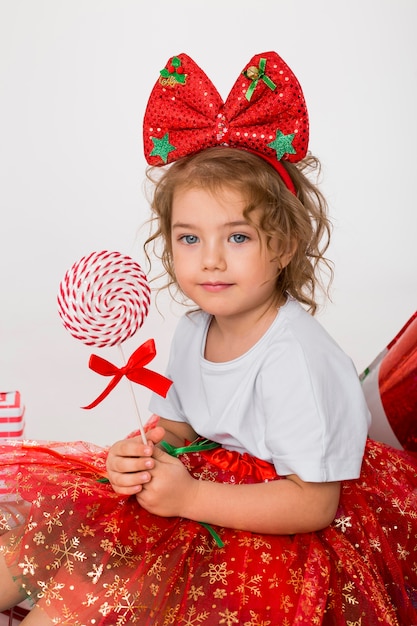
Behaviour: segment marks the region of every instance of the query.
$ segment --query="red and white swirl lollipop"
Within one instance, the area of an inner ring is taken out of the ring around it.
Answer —
[[[118,252],[100,251],[83,257],[67,271],[60,285],[58,296],[58,306],[59,314],[65,327],[73,336],[89,346],[106,347],[120,344],[135,334],[142,325],[148,313],[150,304],[150,288],[146,277],[139,264],[129,257]]]
[[[150,304],[150,289],[146,276],[138,263],[128,256],[115,252],[102,251],[92,253],[83,257],[68,270],[60,284],[58,295],[58,311],[65,328],[77,339],[90,346],[107,347],[118,345],[123,356],[121,344],[136,333],[142,325],[148,313]],[[172,381],[144,367],[156,354],[154,342],[151,338],[137,349],[122,368],[118,368],[103,358],[95,355],[90,356],[89,367],[101,375],[114,377],[108,386],[94,402],[83,408],[92,408],[104,399],[125,375],[129,380],[148,387],[161,395],[166,396]],[[132,393],[139,421],[142,440],[147,443],[134,394],[132,388]]]

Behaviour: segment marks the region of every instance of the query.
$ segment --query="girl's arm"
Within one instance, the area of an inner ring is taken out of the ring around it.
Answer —
[[[187,422],[177,422],[159,417],[157,422],[158,426],[163,427],[165,431],[163,439],[175,447],[179,447],[184,446],[186,441],[193,442],[198,436],[198,435]]]
[[[327,527],[334,519],[339,501],[340,491],[340,483],[313,483],[305,482],[295,475],[291,475],[283,479],[266,483],[243,485],[233,485],[202,481],[196,481],[192,497],[184,499],[180,509],[182,516],[196,521],[201,520],[207,523],[254,532],[273,534],[289,534],[313,532]],[[146,497],[146,487],[138,497],[139,502]]]
[[[126,449],[118,448],[129,456],[112,455],[108,462],[109,478],[117,492],[130,495],[135,493],[139,503],[150,512],[165,517],[178,516],[210,524],[261,533],[288,534],[316,531],[329,525],[334,518],[339,501],[340,483],[306,483],[294,474],[283,479],[264,483],[245,485],[232,485],[194,479],[180,461],[155,446],[166,434],[163,428],[157,427],[148,433],[149,446],[145,447],[133,439],[118,443],[129,445]]]

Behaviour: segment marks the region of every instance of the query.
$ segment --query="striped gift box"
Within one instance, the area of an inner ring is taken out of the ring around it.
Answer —
[[[22,402],[21,396],[18,391],[11,391],[7,392],[0,392],[0,438],[18,438],[23,435],[25,424],[25,408]]]
[[[10,391],[8,392],[0,392],[0,443],[6,439],[17,440],[22,437],[25,425],[25,408],[22,402],[21,396],[18,391]],[[10,495],[10,491],[2,480],[0,480],[0,496],[13,499],[13,495]]]

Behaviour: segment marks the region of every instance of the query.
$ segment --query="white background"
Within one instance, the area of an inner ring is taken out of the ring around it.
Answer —
[[[417,2],[413,0],[352,0],[342,3],[332,0],[186,0],[145,2],[138,0],[0,0],[0,391],[19,389],[27,407],[27,436],[43,439],[88,440],[101,444],[111,443],[137,427],[129,387],[124,380],[99,407],[88,412],[80,409],[104,388],[106,381],[86,367],[91,350],[76,340],[63,328],[56,309],[57,288],[66,270],[82,256],[97,249],[117,250],[131,255],[143,265],[142,244],[146,235],[140,228],[149,214],[143,191],[145,161],[142,152],[141,124],[148,94],[169,57],[186,51],[204,69],[225,99],[243,66],[256,53],[275,49],[287,62],[301,81],[309,109],[311,128],[310,148],[323,162],[323,188],[329,200],[334,226],[333,242],[329,254],[336,268],[332,302],[319,314],[320,321],[352,357],[359,373],[384,348],[416,309],[416,199],[417,91]],[[127,354],[149,337],[155,337],[158,354],[151,367],[163,372],[178,313],[163,298],[158,302],[165,318],[160,317],[155,305],[140,332],[123,348]],[[142,418],[147,419],[148,391],[137,389]],[[100,350],[101,355],[121,364],[117,348]]]

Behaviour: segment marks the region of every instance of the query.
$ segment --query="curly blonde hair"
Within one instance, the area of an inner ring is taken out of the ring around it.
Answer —
[[[160,168],[148,168],[147,178],[154,186],[151,202],[152,213],[151,226],[153,230],[144,245],[145,253],[151,265],[151,253],[159,258],[167,275],[166,289],[174,287],[178,290],[172,258],[171,233],[171,210],[175,190],[199,187],[215,194],[225,189],[232,189],[240,193],[246,202],[244,217],[253,223],[250,216],[255,209],[262,208],[262,216],[255,226],[266,234],[267,244],[274,238],[282,250],[296,249],[289,264],[280,270],[276,279],[277,298],[287,293],[306,306],[313,315],[319,307],[315,296],[318,287],[328,295],[328,287],[324,285],[322,269],[326,268],[330,286],[333,273],[331,263],[324,255],[330,243],[331,225],[326,201],[316,184],[309,179],[311,172],[320,172],[320,163],[316,157],[309,155],[298,164],[284,162],[296,189],[296,196],[289,191],[274,168],[261,158],[247,151],[224,147],[217,147],[208,149],[176,161],[161,173]],[[162,250],[157,249],[162,242]]]

